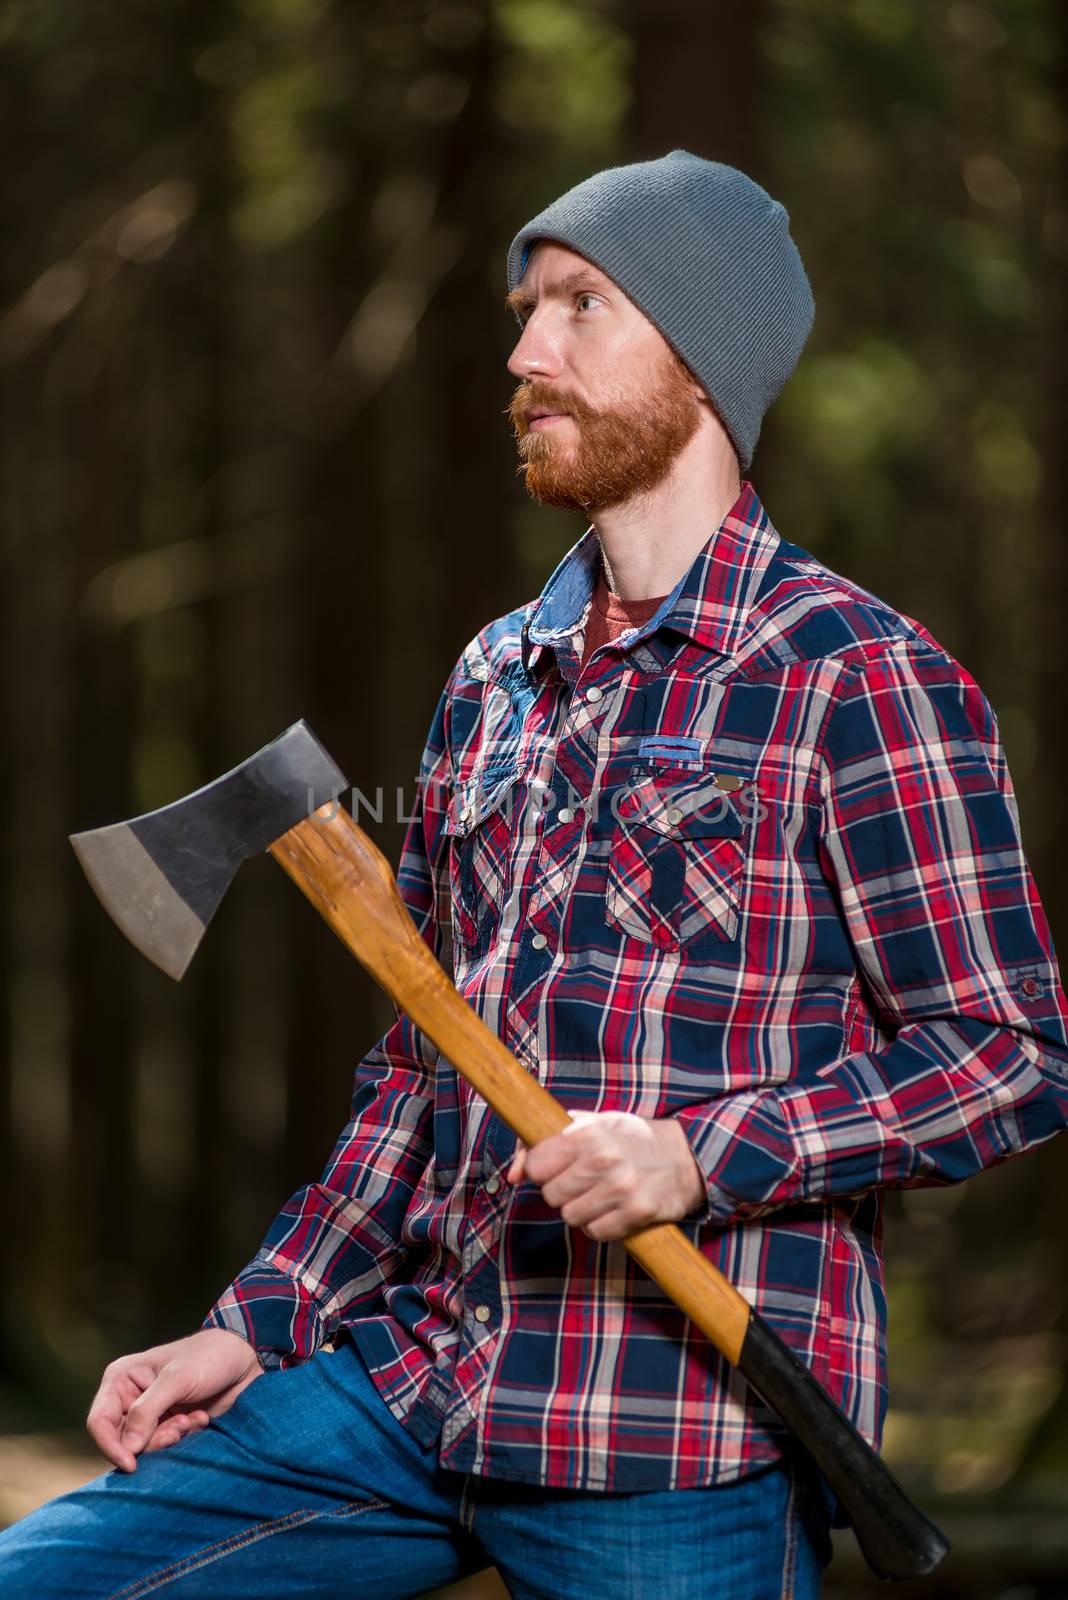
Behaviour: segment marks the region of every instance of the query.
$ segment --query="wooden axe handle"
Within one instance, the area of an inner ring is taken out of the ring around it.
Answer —
[[[354,955],[412,1021],[528,1146],[560,1131],[571,1121],[567,1112],[520,1063],[459,994],[420,935],[402,901],[389,863],[364,832],[337,803],[324,806],[280,837],[269,850]],[[933,1569],[948,1547],[942,1535],[909,1500],[894,1476],[798,1359],[728,1281],[673,1224],[652,1224],[636,1230],[621,1241],[628,1252],[707,1336],[728,1361],[739,1368],[806,1447],[851,1516],[864,1554],[881,1577],[914,1577]]]

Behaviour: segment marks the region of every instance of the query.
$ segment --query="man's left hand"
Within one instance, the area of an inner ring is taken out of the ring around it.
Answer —
[[[563,1219],[598,1241],[617,1240],[646,1224],[679,1220],[706,1200],[705,1183],[681,1124],[671,1119],[652,1119],[625,1112],[574,1112],[567,1128],[529,1148],[520,1144],[506,1177],[514,1185],[526,1177],[540,1186],[543,1198],[559,1210]]]

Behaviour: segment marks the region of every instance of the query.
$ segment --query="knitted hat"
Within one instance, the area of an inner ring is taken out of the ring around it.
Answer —
[[[676,150],[659,159],[601,170],[565,193],[519,231],[509,249],[507,267],[509,291],[521,280],[534,242],[551,240],[576,251],[604,271],[651,320],[686,363],[708,395],[734,443],[743,471],[749,466],[764,414],[791,375],[812,325],[815,305],[800,255],[790,235],[788,212],[751,179],[732,167]]]

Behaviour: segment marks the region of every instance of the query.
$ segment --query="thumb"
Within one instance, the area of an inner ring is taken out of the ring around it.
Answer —
[[[507,1182],[514,1184],[522,1180],[525,1171],[525,1161],[526,1147],[520,1140],[506,1175]]]
[[[165,1366],[152,1382],[129,1408],[125,1426],[122,1433],[122,1443],[135,1455],[153,1434],[161,1417],[175,1401],[188,1398],[187,1376],[176,1368]]]

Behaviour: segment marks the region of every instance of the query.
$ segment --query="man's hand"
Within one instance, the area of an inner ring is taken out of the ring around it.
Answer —
[[[572,1121],[561,1133],[542,1140],[530,1149],[520,1144],[506,1177],[510,1183],[519,1183],[525,1176],[539,1185],[544,1199],[559,1210],[564,1220],[598,1241],[618,1240],[645,1224],[678,1220],[706,1200],[705,1182],[681,1125],[672,1119],[650,1119],[626,1112],[575,1112]]]
[[[173,1445],[184,1436],[207,1426],[209,1419],[226,1412],[243,1389],[264,1371],[252,1346],[239,1335],[224,1329],[206,1329],[186,1338],[116,1360],[107,1367],[87,1417],[87,1429],[100,1450],[112,1463],[128,1472],[135,1471],[137,1454]]]

